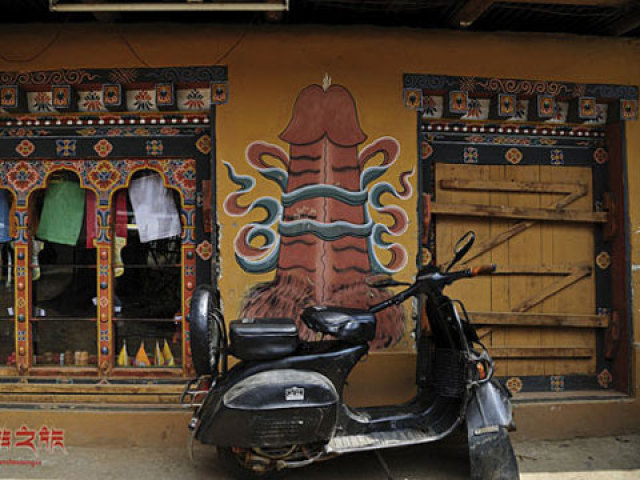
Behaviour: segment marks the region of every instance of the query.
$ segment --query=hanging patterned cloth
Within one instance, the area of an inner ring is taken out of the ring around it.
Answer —
[[[4,243],[8,242],[12,240],[11,231],[10,210],[9,203],[7,197],[9,193],[4,190],[0,190],[0,243]]]
[[[61,244],[76,246],[83,223],[85,200],[85,193],[78,183],[69,181],[52,182],[46,192],[37,232],[37,237],[43,240]]]
[[[115,228],[114,251],[114,273],[115,277],[121,277],[124,273],[124,264],[121,253],[127,242],[127,226],[128,222],[127,199],[125,190],[119,190],[115,196]]]
[[[96,248],[95,242],[97,238],[98,229],[97,216],[97,198],[95,193],[87,188],[86,193],[86,213],[85,217],[86,239],[86,248]]]
[[[181,227],[180,220],[172,192],[164,187],[162,179],[157,173],[147,176],[141,177],[131,181],[129,189],[129,196],[133,209],[136,223],[138,227],[140,241],[144,243],[160,239],[176,236],[181,233]]]

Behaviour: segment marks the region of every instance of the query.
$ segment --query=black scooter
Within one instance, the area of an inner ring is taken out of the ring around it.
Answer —
[[[228,342],[223,317],[217,306],[217,295],[208,287],[199,287],[192,298],[190,321],[193,361],[199,376],[185,387],[181,402],[195,408],[190,427],[194,439],[217,447],[220,462],[237,478],[274,478],[289,468],[302,467],[337,454],[419,444],[443,439],[466,422],[472,479],[519,479],[518,467],[507,431],[513,427],[511,405],[507,391],[492,378],[493,362],[469,321],[462,303],[443,295],[443,288],[457,280],[495,272],[495,265],[450,272],[451,268],[467,253],[475,238],[474,232],[467,232],[456,245],[454,258],[447,268],[428,268],[420,270],[413,284],[396,282],[389,277],[375,278],[368,284],[383,288],[403,285],[409,288],[366,310],[316,305],[304,310],[300,318],[308,327],[332,339],[300,344],[294,320],[281,318],[239,319],[230,323]],[[432,336],[425,335],[418,321],[417,330],[417,395],[410,403],[386,407],[351,408],[343,402],[343,388],[350,371],[368,351],[376,330],[375,313],[413,297],[418,295],[424,301]],[[227,368],[228,353],[242,360],[231,369]]]

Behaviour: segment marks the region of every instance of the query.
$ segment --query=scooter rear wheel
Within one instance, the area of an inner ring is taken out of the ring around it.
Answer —
[[[277,470],[273,468],[262,471],[255,470],[248,464],[246,455],[251,452],[234,452],[233,447],[217,447],[217,451],[219,462],[226,471],[235,478],[239,480],[276,480],[284,477],[286,470]]]

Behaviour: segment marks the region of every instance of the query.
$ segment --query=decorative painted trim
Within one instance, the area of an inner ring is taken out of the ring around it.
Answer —
[[[597,106],[595,97],[580,97],[578,107],[578,115],[580,119],[585,120],[592,120],[597,118]]]
[[[613,381],[613,377],[609,370],[605,368],[599,373],[597,377],[599,386],[604,389],[608,389],[611,384]]]
[[[175,108],[176,101],[174,91],[174,87],[173,83],[168,83],[162,83],[156,84],[155,89],[155,102],[159,109],[164,109]]]
[[[57,110],[67,110],[71,108],[73,101],[73,93],[70,85],[53,85],[51,91],[51,99],[53,107]]]
[[[537,116],[542,119],[552,119],[556,110],[555,105],[555,98],[551,95],[537,95]]]
[[[515,79],[472,77],[463,77],[423,74],[409,74],[403,75],[403,87],[408,88],[440,91],[463,90],[477,94],[514,94],[520,97],[532,97],[538,94],[544,94],[571,98],[589,96],[609,100],[628,99],[638,101],[638,87],[629,85],[595,84],[581,84],[565,82]]]
[[[633,99],[620,99],[620,118],[623,120],[633,120],[637,119],[638,115],[638,102],[637,98]]]
[[[520,377],[511,377],[506,380],[505,385],[505,386],[509,392],[513,395],[517,394],[518,393],[522,390],[523,386],[523,383]]]
[[[9,109],[15,109],[19,107],[19,93],[17,85],[0,85],[0,108]]]
[[[96,69],[70,69],[24,72],[0,72],[0,84],[41,86],[57,84],[67,84],[75,87],[82,84],[100,84],[119,83],[123,84],[171,82],[178,83],[208,83],[214,81],[227,81],[227,66],[196,66],[194,67],[168,67],[146,68]]]
[[[460,114],[458,115],[466,114],[469,110],[469,102],[468,95],[466,91],[449,91],[449,112],[452,114]]]
[[[610,254],[606,251],[602,251],[597,255],[596,260],[596,265],[602,270],[606,270],[611,264],[611,258]]]
[[[517,95],[500,93],[498,96],[498,117],[511,117],[516,114],[517,100]]]
[[[595,162],[600,165],[605,164],[608,160],[608,153],[606,149],[601,147],[595,150],[593,156]]]
[[[552,149],[550,152],[550,164],[558,166],[559,165],[564,165],[564,154],[563,150],[559,149]]]
[[[210,86],[211,94],[211,104],[216,105],[226,104],[229,100],[229,86],[227,82],[212,82]]]
[[[122,108],[123,104],[123,92],[121,84],[111,83],[102,85],[102,92],[103,104],[107,109],[111,109]]]
[[[405,88],[403,92],[404,106],[409,109],[414,110],[419,110],[422,108],[423,98],[423,94],[421,89],[411,88]]]
[[[555,376],[551,376],[550,379],[550,391],[555,392],[561,392],[565,390],[565,377],[561,375],[557,375]]]

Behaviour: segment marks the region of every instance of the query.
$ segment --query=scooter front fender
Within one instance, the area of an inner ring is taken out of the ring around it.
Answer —
[[[513,425],[513,420],[511,403],[506,392],[496,383],[491,381],[474,388],[474,393],[468,404],[466,419],[467,422],[471,480],[517,480],[519,476],[518,464],[507,432]]]

